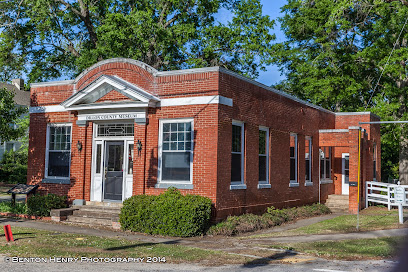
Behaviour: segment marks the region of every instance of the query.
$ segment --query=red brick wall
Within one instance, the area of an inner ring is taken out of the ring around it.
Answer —
[[[335,129],[358,125],[358,121],[376,119],[370,115],[357,116],[351,115],[340,116],[305,105],[246,81],[222,72],[209,72],[155,77],[149,72],[134,64],[120,62],[104,64],[90,70],[79,78],[77,83],[71,86],[36,87],[32,89],[32,106],[57,105],[72,95],[74,89],[79,91],[101,75],[116,75],[161,98],[218,95],[233,99],[233,107],[217,104],[153,108],[148,109],[148,125],[135,124],[133,180],[133,194],[159,194],[165,190],[154,188],[157,182],[159,122],[160,119],[192,118],[194,122],[194,143],[193,180],[194,190],[181,190],[183,194],[187,193],[198,194],[210,197],[214,203],[217,210],[216,219],[222,219],[228,215],[248,212],[261,213],[269,206],[286,207],[311,203],[319,201],[319,146],[334,146],[333,157],[333,171],[334,183],[321,185],[320,199],[324,202],[328,194],[341,193],[341,159],[341,153],[348,151],[355,156],[355,137],[348,133],[319,133],[319,129]],[[43,113],[31,114],[28,182],[40,184],[40,190],[68,195],[72,199],[90,199],[92,152],[92,122],[86,127],[76,127],[76,113],[62,112],[64,113]],[[47,123],[72,122],[71,185],[42,184],[41,181],[44,175],[45,161],[45,135]],[[232,120],[245,122],[245,190],[230,190],[231,170],[231,156]],[[258,189],[258,152],[259,126],[269,127],[270,131],[269,178],[270,176],[271,189]],[[290,133],[296,133],[298,137],[298,177],[299,187],[289,187],[289,171],[290,167],[289,150]],[[367,167],[363,169],[364,178],[371,179],[369,157],[372,152],[372,141],[376,141],[380,150],[379,126],[366,125],[368,134],[365,153]],[[306,136],[313,136],[312,165],[312,176],[313,186],[305,186],[305,161],[304,157]],[[113,90],[97,101],[119,101],[129,98]],[[136,148],[137,139],[143,143],[142,153],[138,156]],[[75,148],[79,140],[84,149],[80,152]]]
[[[121,101],[133,101],[133,100],[126,96],[121,93],[120,93],[115,90],[113,90],[109,92],[102,97],[97,100],[96,103],[105,102],[109,102],[116,101],[114,102]]]
[[[218,182],[217,193],[217,218],[224,218],[228,215],[249,212],[261,213],[269,206],[283,207],[307,204],[318,201],[319,162],[318,157],[319,129],[335,127],[335,114],[326,113],[299,103],[255,85],[226,74],[220,73],[220,95],[233,99],[234,107],[220,105],[219,118]],[[231,138],[232,120],[244,121],[245,125],[245,182],[248,188],[244,190],[230,190],[231,170]],[[270,175],[271,189],[258,189],[258,132],[259,126],[270,127]],[[290,133],[298,133],[298,175],[299,187],[289,188],[289,172],[290,166],[289,147]],[[313,136],[313,147],[312,176],[313,186],[305,186],[305,169],[304,148],[305,136]]]

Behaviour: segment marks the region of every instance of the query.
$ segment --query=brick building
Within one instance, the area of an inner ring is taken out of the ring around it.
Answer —
[[[107,201],[120,202],[134,194],[158,194],[173,185],[183,193],[199,194],[211,198],[216,208],[216,219],[222,219],[228,215],[249,212],[258,213],[273,205],[278,208],[325,201],[330,194],[349,195],[349,211],[357,212],[357,187],[348,185],[357,182],[358,134],[361,129],[361,181],[380,179],[380,131],[378,125],[358,125],[362,121],[379,121],[378,116],[367,112],[353,113],[334,113],[219,67],[160,72],[145,64],[135,60],[116,58],[102,61],[85,70],[74,80],[31,84],[30,134],[28,184],[39,184],[41,191],[67,195],[71,201]]]

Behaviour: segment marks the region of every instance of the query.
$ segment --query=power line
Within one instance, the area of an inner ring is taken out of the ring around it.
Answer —
[[[389,56],[385,66],[381,73],[381,74],[378,80],[376,85],[375,86],[373,91],[368,102],[365,107],[365,111],[366,110],[371,101],[372,98],[380,81],[385,70],[389,63],[391,57],[401,36],[402,33],[408,21],[408,16],[407,19],[406,19],[402,29],[401,30],[392,50]]]

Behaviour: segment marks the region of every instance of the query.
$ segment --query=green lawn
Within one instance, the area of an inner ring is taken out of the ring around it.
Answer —
[[[232,255],[228,255],[222,252],[202,249],[178,245],[177,242],[173,244],[135,242],[122,239],[111,238],[52,232],[28,228],[12,227],[13,234],[15,242],[6,243],[3,227],[0,232],[0,254],[4,254],[8,256],[29,257],[50,257],[54,256],[59,257],[98,257],[102,258],[109,257],[135,258],[152,257],[165,257],[166,262],[174,263],[187,262],[202,263],[220,265],[227,263],[245,263],[249,259],[244,257]]]
[[[317,234],[326,234],[343,233],[356,232],[357,215],[342,215],[331,219],[323,221],[307,226],[285,231],[243,237],[243,239],[251,238],[270,237],[276,237],[293,236]],[[375,230],[408,227],[408,222],[401,226],[398,222],[398,210],[393,210],[389,211],[385,208],[370,208],[361,212],[360,216],[359,231],[370,231]]]
[[[398,249],[404,240],[404,237],[382,237],[384,238],[368,239],[345,240],[339,241],[331,241],[300,243],[276,244],[269,247],[276,248],[289,249],[314,255],[327,258],[331,258],[351,260],[361,259],[384,258],[389,258],[398,255]]]

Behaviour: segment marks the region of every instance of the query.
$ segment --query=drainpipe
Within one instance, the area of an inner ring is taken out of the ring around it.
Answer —
[[[85,196],[85,191],[86,185],[85,187],[86,179],[86,155],[84,152],[83,157],[83,199],[84,203],[86,201]],[[87,132],[87,125],[85,125],[84,139],[82,151],[83,149],[86,153],[87,151],[86,152]]]
[[[143,176],[143,194],[146,194],[146,169],[147,151],[147,127],[148,123],[147,118],[145,126],[144,144],[144,159]]]
[[[321,189],[320,174],[320,166],[321,168],[320,161],[320,146],[319,148],[318,156],[319,160],[319,164],[317,165],[319,165],[318,178],[319,176],[318,180],[319,188],[318,186],[319,190],[319,204],[321,204]]]

